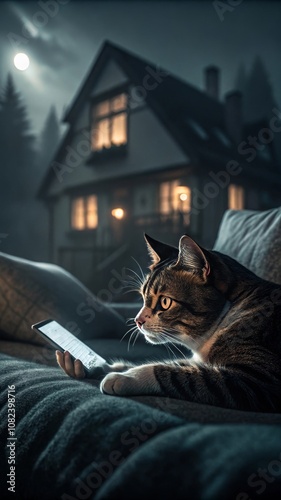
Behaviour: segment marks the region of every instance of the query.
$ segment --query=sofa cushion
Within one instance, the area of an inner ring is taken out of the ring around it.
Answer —
[[[31,330],[31,325],[45,319],[52,318],[56,320],[82,340],[96,338],[120,338],[126,331],[125,319],[113,309],[100,301],[81,283],[69,273],[56,265],[34,262],[0,253],[0,339],[28,342],[39,345],[44,345],[45,343],[36,332]]]
[[[272,210],[257,212],[258,211],[244,210],[240,211],[230,210],[226,211],[221,223],[216,241],[213,249],[228,255],[236,260],[262,278],[276,283],[281,284],[281,208],[272,209]]]

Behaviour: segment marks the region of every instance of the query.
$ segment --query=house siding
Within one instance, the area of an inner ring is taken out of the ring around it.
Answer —
[[[82,186],[87,184],[131,175],[135,175],[152,171],[162,170],[173,165],[176,167],[187,164],[188,160],[186,156],[180,149],[151,110],[147,106],[137,111],[130,113],[129,119],[128,142],[128,150],[127,155],[121,158],[113,158],[106,162],[96,162],[92,165],[85,165],[90,155],[89,126],[89,117],[87,127],[83,130],[77,131],[69,145],[66,146],[65,155],[59,163],[62,167],[66,166],[65,171],[62,171],[62,181],[55,177],[48,191],[49,196],[57,195],[62,191],[70,188]]]
[[[105,92],[109,92],[114,88],[122,85],[128,83],[128,78],[127,76],[120,67],[114,60],[109,60],[105,66],[92,90],[91,97],[96,97]]]

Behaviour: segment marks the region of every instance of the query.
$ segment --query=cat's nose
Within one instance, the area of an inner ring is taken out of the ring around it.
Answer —
[[[135,322],[139,328],[145,323],[148,318],[150,318],[149,309],[147,308],[142,308],[140,312],[139,312],[135,318]]]
[[[141,327],[145,322],[145,320],[143,316],[139,314],[138,314],[135,319],[135,322],[140,329]]]
[[[141,328],[141,326],[146,322],[142,322],[139,320],[135,319],[135,321],[138,327]]]

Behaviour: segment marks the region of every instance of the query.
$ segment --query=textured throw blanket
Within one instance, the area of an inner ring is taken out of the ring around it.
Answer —
[[[191,422],[129,399],[101,395],[96,384],[76,381],[69,378],[57,368],[46,367],[0,355],[1,405],[0,433],[1,445],[0,473],[1,477],[0,498],[37,500],[52,499],[74,500],[99,499],[137,499],[142,498],[217,500],[267,498],[280,498],[281,484],[281,425],[249,424],[202,424]],[[8,397],[10,410],[15,409],[15,429],[13,425],[13,411],[10,415],[10,424],[8,428]],[[15,470],[9,464],[15,456]],[[13,485],[15,480],[15,493],[7,489]]]

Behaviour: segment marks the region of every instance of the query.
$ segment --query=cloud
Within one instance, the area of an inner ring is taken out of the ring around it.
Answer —
[[[69,63],[75,63],[77,60],[77,56],[69,46],[69,44],[64,44],[63,40],[59,40],[56,36],[41,37],[43,36],[37,36],[30,39],[29,43],[28,48],[30,55],[35,58],[38,63],[42,66],[47,66],[51,69],[56,70],[61,68]]]
[[[75,63],[77,59],[72,42],[64,35],[63,22],[63,17],[59,11],[59,3],[56,16],[51,17],[39,7],[39,3],[31,3],[20,4],[10,3],[6,4],[5,21],[5,25],[0,21],[1,30],[10,48],[15,52],[20,50],[28,52],[29,57],[33,58],[42,66],[46,66],[54,70],[61,68],[63,64]]]

